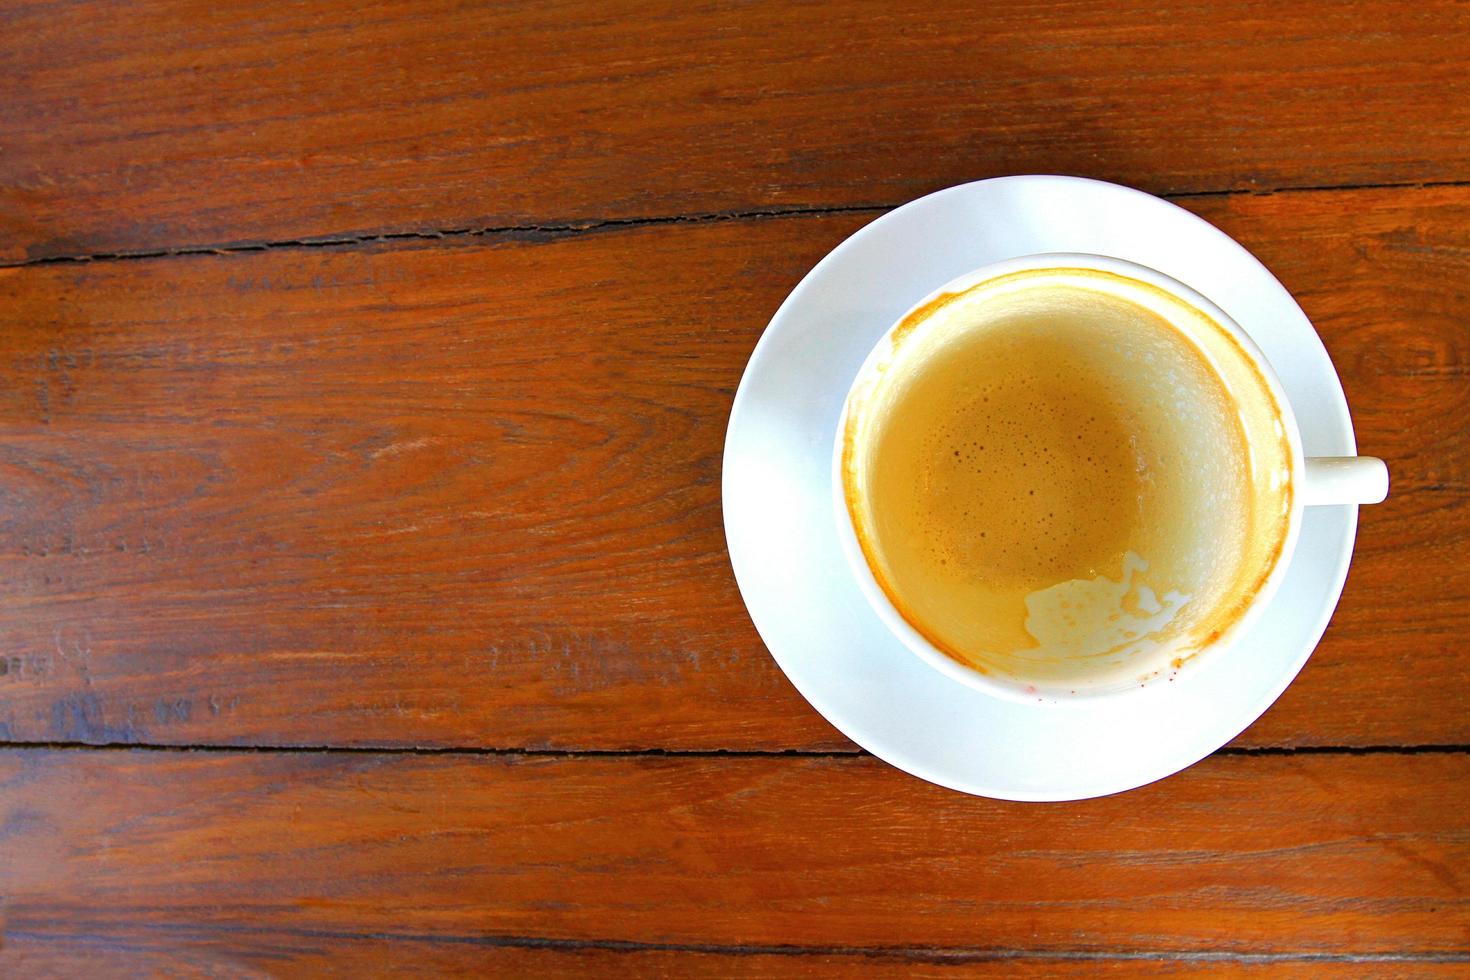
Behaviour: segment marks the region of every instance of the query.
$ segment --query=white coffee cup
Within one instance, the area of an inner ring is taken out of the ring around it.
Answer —
[[[833,454],[833,497],[840,543],[861,591],[885,626],[924,662],[952,679],[993,695],[1030,704],[1053,704],[1129,695],[1172,676],[1172,672],[1107,688],[1091,688],[1081,691],[973,669],[941,651],[903,617],[876,580],[861,546],[847,501],[843,461],[846,429],[856,393],[873,379],[882,361],[894,347],[894,332],[914,313],[946,294],[957,294],[994,279],[1015,273],[1049,269],[1091,270],[1145,283],[1199,311],[1228,333],[1268,387],[1275,401],[1280,432],[1289,447],[1291,497],[1284,538],[1277,559],[1245,608],[1208,644],[1178,669],[1194,670],[1203,660],[1216,658],[1249,629],[1268,605],[1284,577],[1300,532],[1304,506],[1370,504],[1384,500],[1388,491],[1388,472],[1383,460],[1371,457],[1304,457],[1296,416],[1277,376],[1256,344],[1228,314],[1196,290],[1151,268],[1117,258],[1075,253],[1044,253],[1010,259],[982,267],[949,282],[916,303],[879,339],[855,378],[844,405]]]

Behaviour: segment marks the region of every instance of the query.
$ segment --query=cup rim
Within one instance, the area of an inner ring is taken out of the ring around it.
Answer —
[[[1276,373],[1257,344],[1234,318],[1197,290],[1167,274],[1131,260],[1086,252],[1039,252],[988,263],[945,282],[910,306],[880,335],[855,374],[842,403],[834,441],[832,464],[833,502],[841,549],[865,599],[887,628],[919,659],[949,678],[1001,699],[1028,705],[1091,704],[1155,693],[1181,672],[1195,673],[1202,663],[1218,659],[1255,623],[1274,597],[1287,571],[1300,534],[1303,510],[1301,487],[1305,464],[1302,441],[1294,410]],[[890,344],[893,333],[911,314],[946,293],[956,293],[1012,273],[1066,268],[1103,272],[1134,279],[1160,289],[1204,313],[1235,340],[1264,381],[1274,399],[1289,451],[1291,494],[1286,531],[1273,567],[1247,607],[1211,642],[1181,665],[1129,686],[1072,690],[1032,684],[986,674],[960,663],[934,646],[898,612],[875,578],[859,542],[846,501],[843,460],[846,427],[855,391]]]

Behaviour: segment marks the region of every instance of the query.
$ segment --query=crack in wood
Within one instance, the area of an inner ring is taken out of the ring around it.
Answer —
[[[333,930],[314,928],[260,928],[214,923],[205,926],[182,923],[131,923],[127,931],[187,934],[197,938],[235,934],[317,939],[411,942],[567,951],[588,950],[635,953],[664,952],[742,956],[844,956],[874,959],[945,963],[988,962],[1012,960],[1123,961],[1177,961],[1207,963],[1260,964],[1300,962],[1323,963],[1470,963],[1470,952],[1455,950],[1396,951],[1390,952],[1247,951],[1159,949],[1048,949],[947,946],[871,946],[768,944],[737,944],[641,941],[606,938],[577,939],[497,934],[478,935],[423,932]],[[90,935],[23,928],[7,930],[9,938],[48,942],[55,939],[107,941],[114,938],[96,924],[72,923],[95,931]]]
[[[797,206],[728,210],[675,215],[662,215],[475,227],[463,227],[356,234],[327,234],[279,240],[231,242],[208,245],[191,245],[142,250],[51,256],[0,263],[0,268],[10,268],[109,261],[123,261],[293,249],[351,248],[404,241],[428,242],[483,238],[499,241],[546,241],[627,228],[844,214],[882,213],[900,206],[905,202],[823,206]],[[1344,192],[1378,190],[1405,190],[1470,186],[1470,180],[1284,186],[1277,188],[1240,188],[1171,192],[1157,195],[1167,200],[1177,200],[1242,196],[1261,197],[1279,194]]]
[[[496,756],[548,758],[818,758],[837,759],[870,757],[863,749],[779,749],[555,748],[455,746],[353,746],[322,744],[245,744],[239,745],[61,741],[0,741],[0,751],[17,750],[174,752],[237,754],[257,753],[308,754]],[[1470,754],[1470,744],[1410,744],[1396,745],[1225,746],[1211,754],[1230,757],[1313,755],[1341,755],[1350,756]]]

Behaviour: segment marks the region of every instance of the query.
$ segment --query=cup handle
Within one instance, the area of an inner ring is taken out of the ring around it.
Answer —
[[[1367,456],[1350,457],[1313,457],[1305,459],[1305,478],[1303,482],[1303,502],[1306,506],[1344,504],[1372,504],[1382,502],[1387,496],[1389,484],[1388,470],[1383,460]]]

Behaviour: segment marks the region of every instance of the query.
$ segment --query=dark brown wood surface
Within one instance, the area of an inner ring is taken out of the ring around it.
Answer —
[[[405,972],[553,976],[1463,976],[1470,970],[1470,558],[1470,6],[1457,2],[1264,3],[736,4],[202,3],[0,2],[0,976],[258,976]],[[1230,747],[1180,775],[1119,797],[1054,806],[1004,804],[951,794],[880,765],[815,715],[774,666],[742,607],[725,554],[718,495],[724,429],[743,365],[772,312],[814,261],[889,206],[950,183],[1013,172],[1080,172],[1172,195],[1259,254],[1310,314],[1342,376],[1361,448],[1390,461],[1392,498],[1362,512],[1355,562],[1329,632],[1296,684]]]
[[[9,931],[33,946],[157,944],[170,934],[220,955],[250,959],[273,949],[286,960],[313,947],[399,937],[427,945],[639,942],[738,953],[794,944],[894,951],[922,943],[978,954],[1148,950],[1164,937],[1174,953],[1251,952],[1289,959],[1411,952],[1429,960],[1463,950],[1470,904],[1463,889],[1470,844],[1461,809],[1470,780],[1463,758],[1442,755],[1343,757],[1223,757],[1203,762],[1185,777],[1118,796],[1049,808],[976,800],[895,773],[872,758],[543,758],[400,754],[33,751],[0,753],[1,825],[15,829],[0,846]],[[1209,812],[1208,835],[1191,814]]]
[[[1266,0],[1008,0],[996,3],[691,3],[588,0],[515,6],[438,0],[313,1],[285,4],[10,0],[0,16],[0,259],[213,246],[231,243],[523,226],[561,226],[657,216],[854,205],[888,205],[983,174],[1077,172],[1164,192],[1470,180],[1470,8],[1457,0],[1309,3]]]
[[[118,943],[63,941],[23,934],[12,939],[11,960],[22,973],[47,976],[108,975],[123,961],[140,974],[187,978],[372,973],[412,971],[419,975],[461,974],[544,978],[627,977],[706,977],[766,980],[819,976],[896,977],[953,980],[957,978],[1066,978],[1121,977],[1247,980],[1296,980],[1326,976],[1355,980],[1436,980],[1464,977],[1464,966],[1452,961],[1349,959],[1334,957],[1264,957],[1247,961],[1203,954],[1196,958],[1075,954],[1066,958],[959,952],[807,952],[742,950],[731,952],[684,949],[621,949],[441,942],[410,937],[355,937],[343,942],[321,937],[273,937],[265,948],[227,939],[224,943],[174,933],[132,940],[123,948]]]

